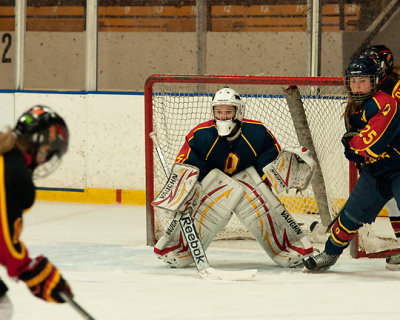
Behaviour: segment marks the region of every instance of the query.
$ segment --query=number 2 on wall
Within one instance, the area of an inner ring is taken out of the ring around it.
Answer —
[[[7,33],[4,33],[2,37],[2,43],[5,43],[6,41],[6,45],[3,52],[2,57],[2,63],[11,63],[11,58],[9,58],[8,59],[7,54],[11,46],[12,39],[11,34]]]

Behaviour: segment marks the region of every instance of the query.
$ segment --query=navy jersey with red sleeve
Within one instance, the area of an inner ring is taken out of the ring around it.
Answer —
[[[219,169],[228,175],[231,176],[253,165],[261,177],[263,176],[262,168],[276,158],[281,150],[280,146],[270,131],[260,122],[247,119],[243,119],[241,126],[241,134],[231,142],[225,137],[219,136],[213,119],[200,124],[190,131],[186,137],[185,142],[176,159],[176,163],[184,163],[194,165],[200,169],[199,179],[200,181],[206,176],[208,172],[215,168]]]
[[[366,162],[364,166],[372,174],[376,176],[383,176],[400,171],[400,113],[398,104],[394,98],[382,91],[378,91],[375,95],[364,104],[360,113],[362,121],[366,123],[362,129],[358,129],[359,134],[351,139],[349,143],[352,151],[356,154],[360,155],[366,158]]]
[[[22,229],[22,215],[23,211],[31,207],[34,201],[35,191],[31,175],[27,168],[24,156],[20,151],[14,149],[0,156],[0,250],[0,264],[6,267],[9,276],[14,277],[19,276],[28,266],[31,261],[27,250],[24,245],[19,239]]]
[[[350,127],[347,127],[347,131],[359,131],[364,128],[367,124],[367,119],[369,119],[373,116],[379,111],[379,107],[377,107],[372,101],[367,101],[368,105],[364,106],[364,108],[350,116]],[[391,78],[386,78],[380,86],[379,84],[379,90],[391,96],[397,101],[398,105],[400,105],[400,81],[396,81]]]

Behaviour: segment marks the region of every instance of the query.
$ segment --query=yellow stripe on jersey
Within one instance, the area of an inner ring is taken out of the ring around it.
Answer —
[[[396,153],[400,154],[400,153],[397,149],[393,147],[393,149]]]
[[[366,153],[372,157],[377,158],[380,156],[370,150],[370,148],[368,148],[364,150]]]
[[[191,135],[189,139],[188,137],[188,142],[192,140],[194,137],[194,133],[198,131],[199,130],[207,129],[213,127],[217,128],[216,127],[215,123],[214,122],[212,125],[208,126],[200,127],[194,130],[192,135]]]
[[[343,230],[344,230],[349,234],[356,233],[358,230],[359,229],[355,230],[349,230],[342,224],[340,216],[339,215],[338,222],[338,223]]]
[[[380,105],[375,97],[373,97],[373,99],[378,107],[379,109],[380,110],[381,110],[381,106]]]
[[[364,120],[362,121],[367,122],[365,111],[365,109],[362,114],[361,120]]]
[[[249,146],[253,152],[256,157],[257,155],[257,154],[249,142],[245,137],[242,132],[241,135],[246,142]]]
[[[219,139],[219,135],[217,138],[210,149],[206,156],[206,160],[207,160],[211,152]]]
[[[397,100],[400,100],[400,81],[398,81],[394,88],[392,92],[392,97]]]
[[[56,269],[53,278],[50,283],[47,284],[47,287],[45,291],[44,296],[46,300],[52,302],[57,303],[57,301],[51,295],[54,289],[58,284],[60,280],[61,276],[61,275],[58,269]]]
[[[18,252],[16,248],[14,247],[13,242],[11,238],[8,221],[7,209],[6,202],[5,177],[4,172],[4,157],[2,154],[0,157],[0,217],[3,237],[9,251],[14,258],[19,259],[24,259],[26,250],[22,242],[19,242],[21,248],[21,252]]]
[[[340,245],[345,245],[349,242],[347,241],[344,242],[339,240],[335,235],[332,229],[331,234],[332,240]]]
[[[49,262],[47,262],[45,266],[37,275],[30,279],[25,282],[29,287],[33,287],[41,283],[50,275],[54,268],[52,264]]]

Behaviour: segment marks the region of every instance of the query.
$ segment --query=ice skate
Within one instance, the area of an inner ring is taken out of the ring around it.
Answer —
[[[399,253],[389,256],[386,257],[386,268],[389,270],[395,271],[399,271],[400,269],[400,253]]]
[[[331,266],[335,264],[338,259],[340,255],[333,255],[329,254],[324,251],[323,252],[317,255],[304,260],[304,264],[305,268],[311,271],[323,271],[327,270]]]

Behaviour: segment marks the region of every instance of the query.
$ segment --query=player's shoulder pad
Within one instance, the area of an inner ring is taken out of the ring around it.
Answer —
[[[201,131],[203,132],[206,130],[211,130],[209,131],[217,130],[215,124],[214,120],[209,120],[205,122],[199,124],[191,130],[188,134],[186,138],[188,140],[192,139],[195,134],[196,133]]]
[[[379,90],[384,92],[390,95],[392,95],[392,93],[396,85],[396,81],[395,80],[390,78],[386,78],[383,82],[379,87]]]
[[[248,124],[259,125],[264,126],[262,122],[250,119],[246,119],[245,117],[242,121],[242,125],[243,123]]]
[[[252,131],[254,130],[267,131],[267,130],[263,123],[259,121],[248,119],[243,119],[242,122],[242,131],[250,130]]]
[[[384,108],[386,104],[393,104],[396,102],[393,97],[389,94],[380,90],[374,95],[372,99],[370,99],[366,102],[367,106],[375,105],[380,109]]]
[[[246,134],[250,133],[251,135],[260,136],[264,135],[271,136],[272,136],[271,132],[267,129],[263,123],[259,121],[247,119],[243,119],[242,122],[242,131],[245,135]]]

